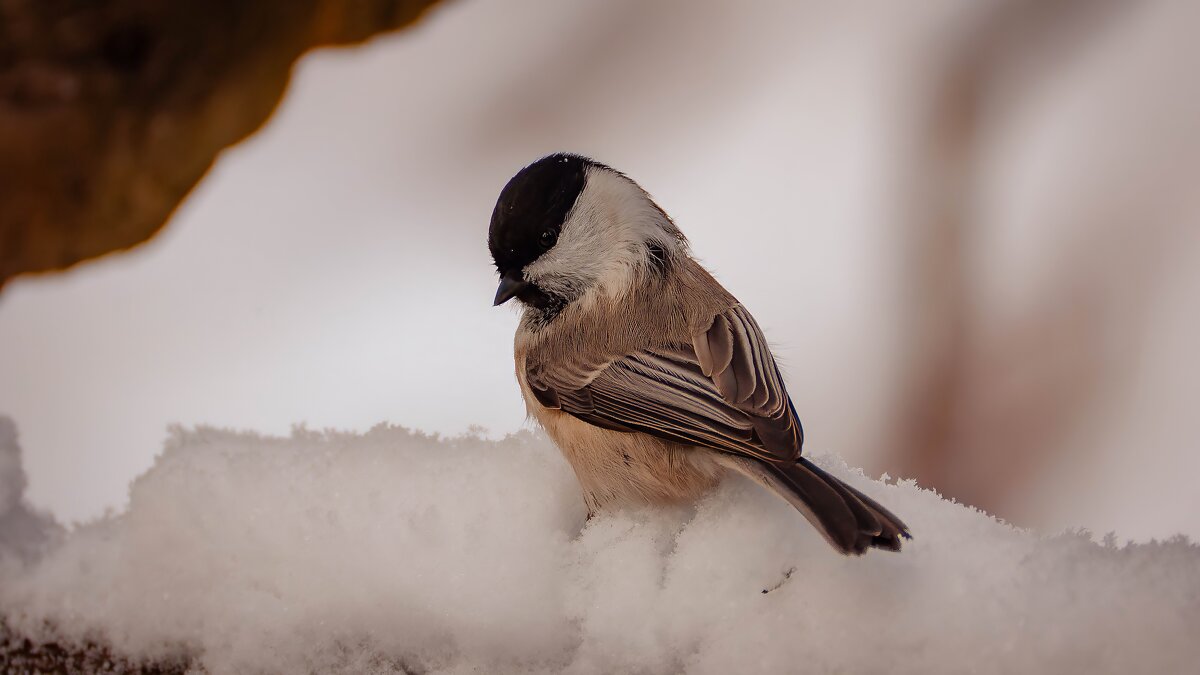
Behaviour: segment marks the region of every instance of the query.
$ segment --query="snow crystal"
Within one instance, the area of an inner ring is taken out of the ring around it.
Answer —
[[[495,442],[477,436],[443,439],[383,425],[363,435],[296,430],[289,439],[205,429],[175,431],[152,469],[133,483],[127,511],[74,529],[34,564],[0,568],[0,607],[10,628],[38,639],[103,640],[117,654],[148,660],[190,659],[206,672],[690,672],[699,673],[794,672],[1186,672],[1200,659],[1200,549],[1183,540],[1121,547],[1077,534],[1040,539],[907,483],[874,482],[825,456],[820,463],[902,515],[916,535],[901,554],[836,555],[793,508],[745,480],[732,479],[692,507],[626,510],[587,520],[571,470],[543,436],[526,432]]]

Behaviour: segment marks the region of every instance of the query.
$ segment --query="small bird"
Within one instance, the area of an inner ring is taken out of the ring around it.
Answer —
[[[750,477],[797,508],[838,552],[861,555],[870,547],[897,551],[909,533],[905,524],[881,505],[802,457],[803,430],[765,338],[752,315],[691,256],[688,241],[661,207],[636,182],[610,167],[576,154],[553,154],[524,167],[503,187],[490,221],[488,245],[500,277],[495,306],[515,298],[524,306],[515,337],[516,375],[529,412],[555,441],[576,473],[590,517],[608,504],[665,503],[695,499],[710,489],[730,470]]]

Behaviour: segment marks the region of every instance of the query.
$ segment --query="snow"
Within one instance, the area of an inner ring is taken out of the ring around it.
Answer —
[[[829,455],[817,461],[905,517],[916,537],[901,554],[835,555],[795,510],[747,481],[732,478],[693,507],[620,511],[587,521],[572,473],[547,439],[529,431],[493,441],[478,435],[442,439],[382,424],[364,434],[296,430],[286,438],[210,429],[174,430],[154,466],[131,485],[129,508],[56,536],[38,560],[17,561],[0,542],[0,607],[10,628],[42,640],[103,640],[121,655],[147,660],[188,658],[209,673],[302,672],[693,672],[925,673],[934,672],[1188,672],[1200,656],[1200,549],[1184,540],[1122,546],[1077,533],[1041,538],[909,484],[872,481]],[[0,479],[8,515],[23,508],[15,440],[10,424],[0,426]]]

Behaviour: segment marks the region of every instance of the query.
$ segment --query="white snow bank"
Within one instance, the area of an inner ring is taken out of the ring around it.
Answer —
[[[872,482],[834,462],[823,463],[906,518],[916,537],[900,554],[875,552],[858,559],[835,555],[794,509],[748,482],[732,479],[694,508],[634,511],[602,516],[587,523],[572,473],[545,438],[528,432],[497,442],[471,437],[442,440],[383,425],[363,435],[298,431],[286,440],[214,430],[176,431],[153,468],[133,484],[129,511],[75,530],[36,565],[3,572],[0,603],[11,627],[31,635],[69,640],[98,635],[120,652],[153,659],[187,653],[209,672],[679,672],[709,673],[1192,672],[1200,657],[1200,550],[1183,540],[1120,548],[1072,535],[1042,540],[912,486]]]

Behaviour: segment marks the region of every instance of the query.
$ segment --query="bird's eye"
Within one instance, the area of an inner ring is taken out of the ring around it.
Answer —
[[[539,242],[543,249],[550,249],[555,243],[558,235],[557,231],[551,228],[552,229],[547,229],[542,232],[539,238]]]

